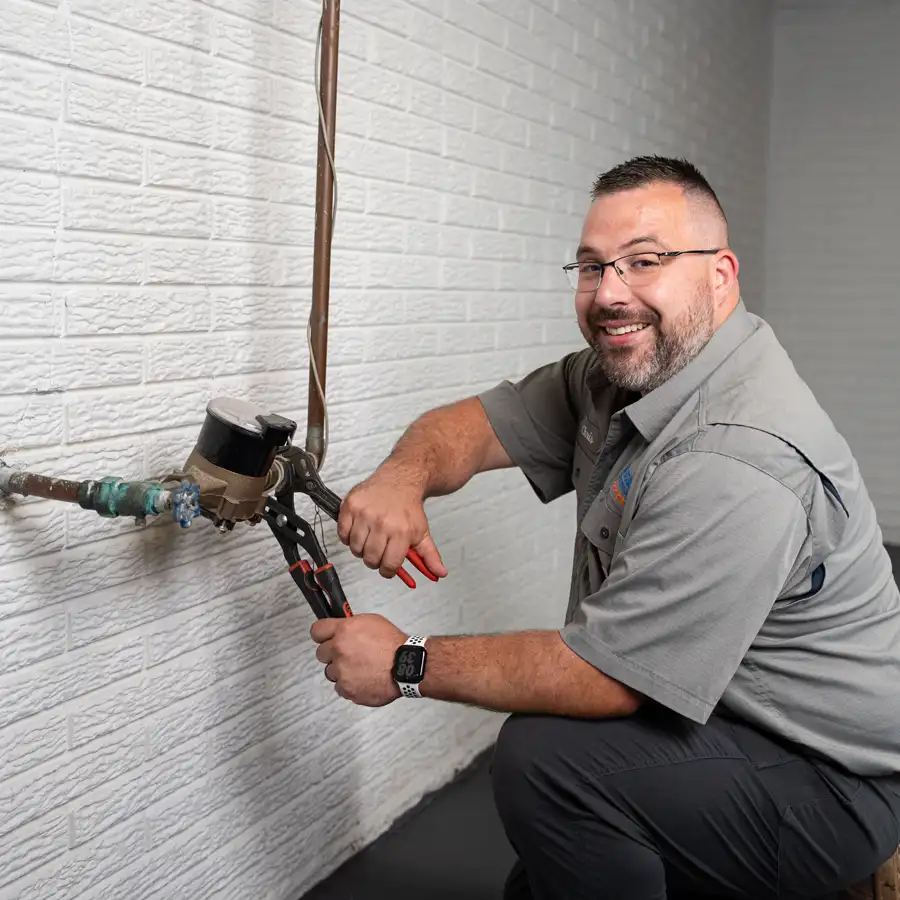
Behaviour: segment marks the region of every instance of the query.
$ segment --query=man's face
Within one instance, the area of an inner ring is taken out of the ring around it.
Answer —
[[[687,255],[673,258],[664,258],[648,283],[626,284],[612,266],[605,269],[598,289],[576,293],[576,310],[582,334],[599,356],[601,368],[614,385],[644,393],[656,388],[686,365],[702,349],[717,328],[716,255]],[[593,202],[583,227],[577,261],[605,263],[627,254],[717,248],[725,243],[715,243],[706,220],[677,185],[657,184],[602,197]],[[641,324],[641,329],[613,335],[612,330]]]

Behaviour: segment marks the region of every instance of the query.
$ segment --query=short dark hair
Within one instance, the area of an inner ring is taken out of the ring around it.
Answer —
[[[727,218],[715,192],[700,170],[686,159],[653,155],[635,157],[608,170],[597,177],[592,187],[591,195],[593,199],[626,190],[638,188],[661,182],[680,185],[686,194],[705,198],[711,202],[727,224]]]

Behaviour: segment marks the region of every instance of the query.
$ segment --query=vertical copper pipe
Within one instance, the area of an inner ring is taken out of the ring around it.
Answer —
[[[319,128],[312,298],[312,319],[310,337],[320,384],[324,394],[326,383],[327,338],[334,186],[334,182],[326,148],[326,137],[320,121]],[[334,159],[340,0],[326,0],[323,21],[319,81],[321,100],[331,153]],[[316,386],[311,358],[310,367],[306,448],[320,462],[324,448],[324,408]]]

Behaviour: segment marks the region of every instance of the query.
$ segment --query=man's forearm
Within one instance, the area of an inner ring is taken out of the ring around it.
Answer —
[[[453,493],[461,488],[478,472],[495,466],[496,460],[486,460],[494,444],[495,455],[497,442],[480,401],[476,397],[428,411],[413,422],[399,440],[388,457],[381,465],[380,469],[400,471],[406,481],[416,484],[421,490],[423,498]],[[509,460],[499,460],[501,465]]]
[[[604,674],[575,654],[564,642],[557,631],[529,631],[495,635],[434,637],[427,640],[428,657],[425,677],[419,689],[424,696],[442,700],[464,703],[498,711],[541,713],[588,718],[598,718],[631,715],[641,703],[640,695]]]

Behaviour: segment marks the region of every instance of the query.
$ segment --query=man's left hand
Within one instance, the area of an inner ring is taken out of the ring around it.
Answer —
[[[325,664],[325,677],[334,683],[336,692],[343,698],[362,706],[381,707],[400,697],[400,690],[391,675],[396,650],[405,642],[407,635],[382,616],[375,614],[360,614],[345,618],[328,618],[316,620],[311,629],[311,637],[318,645],[316,659]]]

